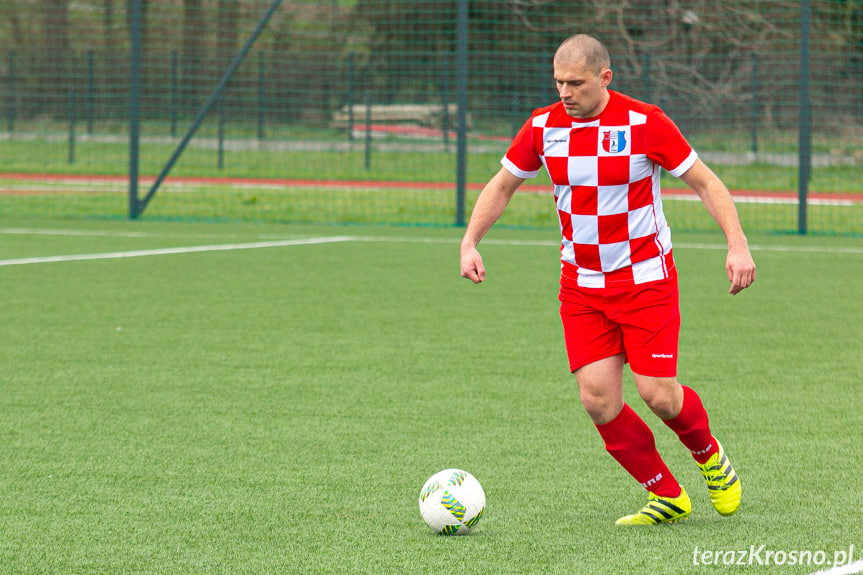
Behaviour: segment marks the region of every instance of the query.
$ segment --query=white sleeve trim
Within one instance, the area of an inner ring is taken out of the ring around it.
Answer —
[[[516,176],[523,179],[529,179],[534,178],[538,176],[540,170],[530,171],[525,171],[520,169],[512,162],[505,156],[501,160],[501,165],[505,168],[511,173]]]
[[[698,158],[698,154],[693,150],[692,150],[688,157],[677,167],[674,169],[669,171],[670,174],[675,177],[680,177],[690,169],[694,164]]]

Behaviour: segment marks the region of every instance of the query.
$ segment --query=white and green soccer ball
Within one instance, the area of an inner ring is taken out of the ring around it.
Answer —
[[[477,525],[485,510],[486,500],[483,488],[474,476],[467,472],[459,469],[446,469],[431,476],[424,485],[419,496],[419,509],[424,520],[435,533],[446,535],[463,535],[468,533]]]

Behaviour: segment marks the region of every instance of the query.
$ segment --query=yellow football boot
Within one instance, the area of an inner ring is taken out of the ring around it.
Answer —
[[[739,508],[742,490],[741,483],[738,477],[726,455],[722,446],[717,440],[718,451],[704,464],[699,464],[699,468],[706,481],[712,504],[719,514],[726,516],[734,514]]]
[[[616,525],[654,525],[664,523],[675,523],[688,517],[691,512],[691,502],[685,491],[681,486],[681,494],[676,498],[661,497],[651,492],[647,504],[638,513],[622,517],[615,522]]]

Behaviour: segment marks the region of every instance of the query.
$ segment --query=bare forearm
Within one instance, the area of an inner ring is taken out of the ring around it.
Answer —
[[[516,190],[524,180],[513,175],[506,170],[502,168],[485,187],[478,198],[462,241],[460,251],[461,275],[477,284],[485,280],[486,273],[482,258],[477,249],[477,245],[502,214]]]
[[[747,245],[747,240],[742,228],[736,208],[730,193],[724,185],[718,181],[701,195],[702,201],[708,212],[717,223],[724,234],[729,247]]]
[[[696,192],[710,215],[715,220],[725,236],[729,247],[746,245],[746,240],[732,196],[724,184],[708,167],[698,160],[691,170],[680,178]]]
[[[726,187],[709,168],[699,160],[680,178],[697,193],[708,212],[718,224],[726,238],[728,249],[726,260],[726,269],[731,285],[729,292],[735,294],[748,287],[755,279],[755,265],[748,247],[748,243],[739,220],[737,211],[730,193]]]

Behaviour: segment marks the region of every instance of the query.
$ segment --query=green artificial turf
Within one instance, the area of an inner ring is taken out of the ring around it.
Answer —
[[[568,372],[557,311],[558,246],[553,232],[496,229],[482,246],[488,281],[478,287],[458,276],[459,229],[40,220],[0,220],[0,260],[338,236],[354,238],[332,243],[82,261],[0,265],[0,573],[567,573],[588,574],[717,572],[722,566],[694,566],[702,551],[825,551],[827,560],[853,544],[863,558],[858,435],[863,419],[860,281],[863,249],[860,239],[750,236],[759,276],[752,288],[737,296],[728,296],[721,237],[707,234],[674,236],[682,299],[680,380],[699,391],[718,434],[743,481],[743,504],[737,516],[724,519],[713,511],[699,472],[673,434],[645,409],[627,376],[625,397],[653,428],[660,451],[694,501],[692,517],[679,525],[632,530],[613,526],[614,520],[643,506],[646,493],[612,460],[579,403],[574,380]],[[418,490],[432,473],[448,467],[465,468],[484,484],[489,507],[472,535],[453,538],[432,535],[419,516]],[[811,573],[828,565],[757,565],[743,569],[755,573]]]

